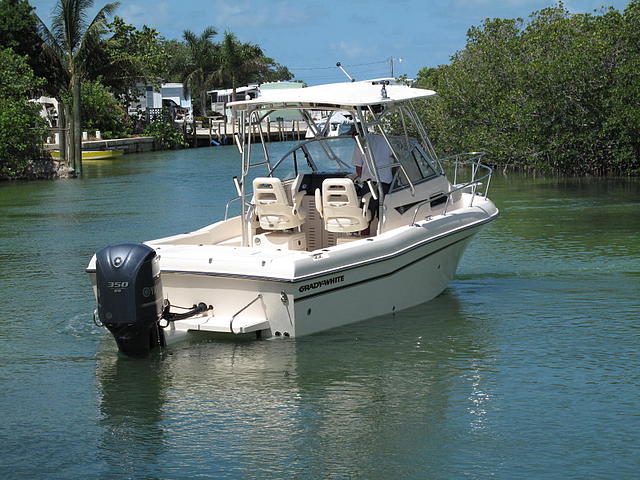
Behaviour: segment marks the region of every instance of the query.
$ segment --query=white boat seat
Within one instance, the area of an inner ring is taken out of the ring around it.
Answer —
[[[318,188],[315,193],[316,208],[323,218],[325,229],[330,232],[359,232],[367,228],[371,219],[371,213],[368,209],[371,193],[365,194],[359,202],[353,180],[346,178],[331,178],[323,180],[321,192]]]
[[[258,177],[253,180],[253,187],[255,207],[255,212],[259,220],[260,227],[266,230],[285,230],[301,226],[304,222],[305,218],[304,212],[299,209],[305,192],[299,192],[290,196],[294,200],[290,200],[280,179],[273,177]]]

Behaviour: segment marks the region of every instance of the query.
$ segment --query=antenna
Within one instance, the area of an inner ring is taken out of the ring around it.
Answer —
[[[351,82],[355,82],[355,78],[351,77],[347,71],[342,67],[341,62],[337,62],[336,65],[347,77]]]
[[[402,58],[397,58],[391,57],[387,60],[389,61],[390,69],[390,76],[393,78],[395,78],[394,73],[394,61],[402,62],[405,60]]]

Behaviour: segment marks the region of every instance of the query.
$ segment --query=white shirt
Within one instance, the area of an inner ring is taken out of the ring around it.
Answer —
[[[393,162],[392,152],[383,136],[379,135],[368,135],[370,149],[378,170],[378,174],[381,182],[391,184],[393,177],[390,166]],[[362,167],[361,180],[371,180],[375,181],[375,177],[370,170],[368,164],[364,161],[364,157],[357,145],[352,156],[352,165],[355,167]]]

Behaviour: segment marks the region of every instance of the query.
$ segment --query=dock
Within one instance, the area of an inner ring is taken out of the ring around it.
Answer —
[[[83,140],[82,145],[83,150],[99,151],[102,150],[123,150],[127,153],[139,153],[158,150],[154,137],[146,136],[125,138],[113,139],[99,139]],[[56,143],[46,143],[44,146],[46,150],[59,150],[59,145]]]
[[[259,126],[254,125],[250,134],[252,143],[260,142],[260,129],[266,141],[271,142],[279,141],[298,140],[304,139],[307,132],[306,123],[300,120],[282,120],[274,121],[267,119]],[[238,131],[238,124],[221,120],[215,120],[209,119],[209,127],[199,125],[200,122],[196,122],[195,132],[190,134],[187,130],[187,137],[196,138],[192,142],[194,146],[226,145],[234,143],[233,137]]]
[[[199,122],[186,124],[176,124],[177,127],[182,127],[187,141],[192,147],[201,147],[221,145],[231,145],[235,143],[234,137],[238,131],[238,124],[219,120],[210,120],[208,126],[202,126]],[[83,150],[123,150],[127,153],[139,153],[153,151],[159,149],[154,137],[146,136],[138,136],[129,138],[109,139],[98,139],[88,138],[82,141]],[[290,121],[274,121],[266,120],[261,124],[262,134],[267,142],[298,140],[304,139],[307,131],[305,122],[296,120]],[[51,129],[50,143],[44,145],[46,150],[58,150],[59,146],[55,141],[60,137],[54,134],[60,131],[57,129]],[[255,124],[250,134],[252,143],[260,142],[260,128]]]

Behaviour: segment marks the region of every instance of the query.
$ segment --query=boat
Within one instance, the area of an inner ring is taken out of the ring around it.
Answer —
[[[316,129],[307,129],[305,138],[313,138],[317,132],[324,136],[339,136],[347,134],[350,130],[354,123],[352,116],[349,112],[341,112],[327,111],[329,112],[324,112],[316,118],[314,118]]]
[[[230,102],[240,127],[235,139],[241,157],[239,173],[233,180],[237,194],[228,200],[225,218],[192,232],[138,243],[124,243],[101,248],[86,267],[98,302],[93,321],[112,332],[120,352],[130,356],[148,356],[153,349],[183,340],[194,333],[263,339],[301,337],[422,304],[439,295],[453,278],[462,255],[476,233],[500,214],[487,195],[493,170],[482,162],[483,152],[472,152],[441,158],[435,153],[415,105],[431,99],[436,92],[381,80],[321,85],[272,93],[270,97]],[[289,150],[278,158],[271,155],[272,145],[262,130],[262,119],[273,110],[298,110],[316,136],[291,143]],[[316,111],[350,112],[354,120],[354,135],[323,136],[312,117]],[[381,146],[388,154],[387,163],[380,163]],[[363,166],[353,169],[353,158],[359,158]],[[363,167],[372,173],[364,179]],[[261,145],[252,141],[260,136]]]
[[[124,154],[124,149],[113,149],[109,150],[82,150],[82,160],[101,160],[108,159],[120,156]],[[59,160],[60,158],[60,150],[52,150],[51,153],[52,158]]]

